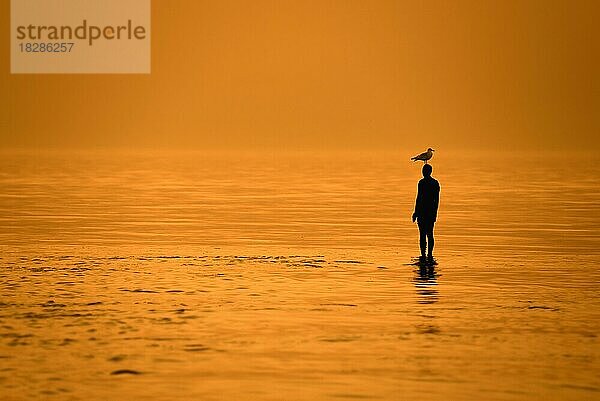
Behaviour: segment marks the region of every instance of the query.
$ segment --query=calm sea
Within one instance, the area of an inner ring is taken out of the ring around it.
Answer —
[[[436,230],[436,268],[419,268],[413,258],[419,254],[416,226],[410,221],[421,164],[408,161],[410,154],[389,152],[358,153],[107,152],[26,151],[2,152],[0,162],[0,392],[5,400],[201,399],[206,400],[428,399],[435,400],[588,400],[600,398],[599,348],[600,168],[597,155],[562,154],[446,153],[441,149],[432,160],[433,176],[441,182],[441,203]]]

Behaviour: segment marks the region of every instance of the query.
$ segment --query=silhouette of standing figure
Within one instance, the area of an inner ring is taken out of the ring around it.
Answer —
[[[439,201],[440,186],[437,180],[431,177],[432,169],[431,164],[424,164],[422,171],[423,177],[418,184],[418,192],[415,205],[415,210],[412,216],[412,221],[417,221],[420,235],[420,240],[421,260],[424,261],[426,256],[426,248],[428,249],[427,258],[429,262],[433,262],[433,254],[434,242],[433,229],[436,221]]]

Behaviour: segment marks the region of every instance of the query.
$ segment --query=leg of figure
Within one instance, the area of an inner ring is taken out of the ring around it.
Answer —
[[[428,227],[427,235],[428,249],[428,255],[431,259],[433,256],[433,251],[435,242],[434,239],[433,231],[434,223],[430,223],[432,224]]]
[[[426,254],[426,243],[427,231],[425,226],[421,224],[418,225],[419,229],[419,234],[420,238],[419,240],[421,255],[424,258]]]

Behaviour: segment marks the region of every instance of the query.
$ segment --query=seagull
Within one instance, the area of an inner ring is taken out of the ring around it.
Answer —
[[[427,163],[427,161],[431,159],[433,156],[433,152],[435,151],[431,148],[427,148],[429,149],[427,151],[416,156],[411,158],[411,160],[415,161],[419,160],[420,161],[424,161],[426,165]]]

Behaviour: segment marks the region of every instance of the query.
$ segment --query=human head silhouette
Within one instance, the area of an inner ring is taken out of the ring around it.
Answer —
[[[432,168],[430,164],[424,164],[422,171],[423,177],[427,177],[431,176],[432,170]]]

